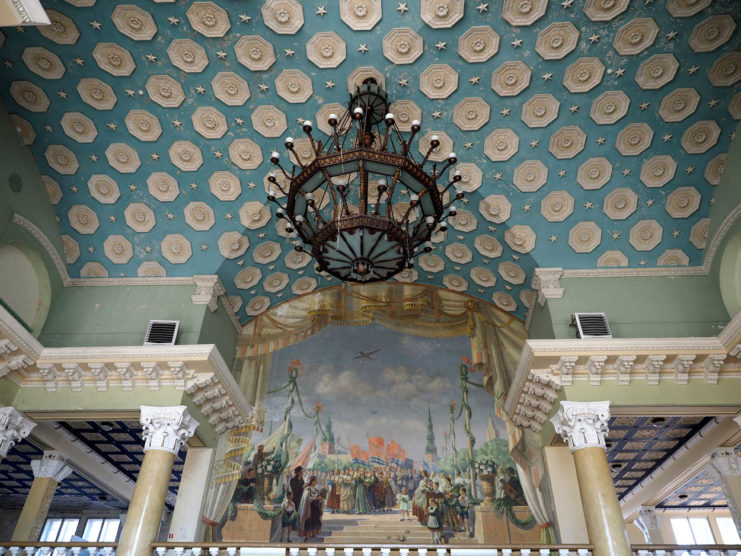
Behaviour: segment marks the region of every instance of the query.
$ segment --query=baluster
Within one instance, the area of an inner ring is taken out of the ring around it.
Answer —
[[[56,547],[53,552],[53,556],[65,556],[66,552],[66,548],[64,547]]]
[[[155,549],[158,555],[159,556],[164,556],[166,552],[166,547],[156,547]]]
[[[228,556],[235,556],[236,554],[237,548],[235,547],[227,547],[226,549]]]
[[[72,547],[71,549],[73,556],[77,556],[82,552],[82,548],[80,547]]]
[[[289,551],[290,556],[298,556],[299,552],[299,548],[295,547],[291,547],[290,546]]]
[[[638,556],[648,556],[650,555],[650,551],[645,549],[641,549],[643,550],[638,550]]]
[[[103,549],[106,556],[111,556],[114,552],[114,547],[112,547],[108,546],[110,547],[104,547]]]
[[[502,555],[505,556],[511,556],[512,552],[512,549],[503,548],[502,551]]]
[[[315,547],[310,547],[306,549],[309,556],[316,556],[317,552],[317,548]]]
[[[335,554],[335,548],[333,547],[327,547],[329,548],[325,548],[325,552],[326,556],[334,556]]]
[[[381,548],[381,556],[390,556],[390,548]]]
[[[217,547],[210,547],[208,548],[210,556],[218,556],[220,549]]]
[[[425,548],[419,548],[417,552],[418,552],[418,556],[427,556],[427,549]]]
[[[353,550],[355,550],[351,547],[347,547],[343,549],[345,556],[353,556]]]
[[[562,548],[560,549],[559,550],[559,556],[569,556],[569,549]]]
[[[716,549],[717,550],[708,550],[707,552],[709,556],[721,556],[721,551]]]
[[[4,547],[0,546],[0,556],[3,556],[7,551],[8,550]]]
[[[12,546],[11,545],[10,550],[12,556],[16,556],[20,551],[21,550],[20,547],[16,546]]]
[[[48,555],[50,551],[50,547],[41,547],[37,549],[40,553],[40,556],[48,556]]]
[[[362,550],[363,556],[371,556],[372,548],[368,547],[364,547],[360,550]]]
[[[658,550],[658,549],[654,551],[654,556],[665,556],[666,552],[665,550]]]
[[[439,556],[445,556],[447,552],[448,551],[444,548],[438,548],[437,550],[436,548],[437,554]]]
[[[192,556],[200,556],[202,551],[202,548],[200,547],[193,547],[191,550],[191,552]]]
[[[542,547],[539,551],[540,556],[549,556],[550,552],[550,550],[548,549],[542,549]]]
[[[407,548],[400,548],[399,551],[399,556],[409,556],[409,549]]]
[[[88,547],[87,548],[88,554],[91,556],[92,556],[96,555],[98,551],[98,547],[92,546]]]
[[[28,546],[24,549],[28,556],[34,556],[34,555],[36,551],[36,547],[30,546]]]
[[[682,549],[675,549],[671,551],[673,556],[682,556],[682,555],[685,551]]]
[[[577,549],[577,552],[578,556],[588,556],[589,554],[589,550],[587,549]]]
[[[523,548],[521,549],[520,550],[520,556],[530,556],[531,550],[532,549],[527,548]]]
[[[176,556],[181,556],[184,554],[185,550],[185,548],[183,547],[176,547],[173,549]]]

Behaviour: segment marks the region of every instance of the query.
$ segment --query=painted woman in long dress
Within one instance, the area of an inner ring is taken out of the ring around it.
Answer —
[[[354,511],[355,505],[355,486],[352,474],[350,469],[345,469],[340,480],[340,510],[345,513],[348,513]]]
[[[317,486],[317,480],[316,476],[311,476],[308,486],[304,488],[299,509],[299,535],[305,536],[307,540],[315,536],[321,532],[321,517],[323,501],[320,491]]]
[[[427,518],[427,493],[429,489],[429,473],[425,470],[423,470],[420,482],[414,492],[412,503],[412,507],[413,515],[415,515],[421,523],[426,524]]]
[[[360,471],[356,471],[353,478],[355,485],[355,514],[364,514],[369,513],[373,510],[369,506],[366,494],[366,483],[364,474]]]

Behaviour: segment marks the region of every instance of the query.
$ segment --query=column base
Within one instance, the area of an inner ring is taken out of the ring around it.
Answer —
[[[269,519],[263,519],[257,512],[253,504],[239,504],[237,507],[237,517],[233,520],[227,520],[222,529],[222,541],[233,541],[269,542],[273,536],[278,530],[281,524],[281,517],[279,516]]]

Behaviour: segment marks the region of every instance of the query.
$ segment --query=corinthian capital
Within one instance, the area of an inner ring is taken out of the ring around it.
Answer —
[[[10,449],[18,442],[28,436],[36,424],[12,407],[4,407],[0,409],[0,459],[5,457]]]
[[[600,447],[605,449],[605,438],[608,428],[608,421],[610,417],[610,401],[590,402],[579,402],[561,401],[558,412],[551,420],[557,433],[568,443],[571,452],[588,447]]]
[[[141,406],[141,414],[140,421],[143,427],[143,435],[145,439],[145,452],[151,449],[167,451],[176,454],[183,445],[194,433],[199,423],[189,414],[186,406],[159,407],[151,406]]]

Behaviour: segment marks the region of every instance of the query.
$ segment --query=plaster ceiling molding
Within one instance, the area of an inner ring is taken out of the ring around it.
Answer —
[[[629,6],[630,0],[586,0],[583,11],[591,21],[609,21],[626,11]]]
[[[185,207],[184,212],[185,220],[187,224],[197,231],[205,231],[211,229],[215,223],[214,212],[212,208],[207,203],[200,201],[192,201]]]
[[[458,275],[452,274],[448,274],[443,277],[442,281],[444,286],[453,291],[462,292],[468,290],[468,282],[462,277]]]
[[[675,189],[672,193],[667,196],[665,207],[667,213],[674,218],[679,219],[687,218],[697,211],[700,205],[701,199],[701,194],[693,186],[686,186]]]
[[[284,258],[284,263],[286,267],[293,270],[297,270],[306,267],[312,260],[311,255],[305,251],[296,251],[295,249],[288,252]]]
[[[172,164],[184,171],[196,171],[203,165],[203,157],[200,148],[190,141],[184,140],[173,142],[168,151]]]
[[[151,208],[144,203],[131,203],[125,208],[124,215],[126,223],[132,230],[142,233],[151,231],[156,223],[156,218]]]
[[[462,264],[466,264],[472,261],[473,257],[472,253],[468,247],[461,243],[451,243],[445,246],[445,254],[447,258],[456,263]]]
[[[10,87],[10,94],[18,105],[32,112],[44,112],[48,109],[50,102],[47,96],[41,88],[28,81],[13,81]]]
[[[83,102],[98,110],[111,110],[117,102],[117,98],[113,90],[109,85],[97,78],[82,78],[77,85],[77,90]]]
[[[194,112],[191,117],[194,130],[206,139],[218,139],[224,136],[228,129],[226,118],[220,111],[213,107],[205,106],[199,106]]]
[[[705,171],[704,176],[710,185],[716,186],[720,184],[721,178],[725,170],[727,161],[728,153],[721,153],[708,162]]]
[[[562,59],[576,48],[580,34],[577,28],[571,22],[557,22],[551,24],[538,34],[535,49],[538,54],[545,60],[558,60]]]
[[[708,74],[708,78],[711,84],[717,87],[723,87],[730,86],[741,80],[741,51],[732,51],[717,59],[713,64]]]
[[[502,11],[502,18],[513,26],[529,26],[545,15],[548,4],[548,0],[504,0]]]
[[[721,130],[717,123],[713,120],[703,120],[695,123],[686,129],[681,138],[681,144],[687,153],[692,154],[701,154],[707,151],[711,148],[716,145],[720,136]]]
[[[149,95],[150,99],[161,106],[166,108],[179,107],[185,99],[185,96],[181,85],[178,81],[167,75],[153,75],[147,81],[145,87]]]
[[[445,263],[443,259],[437,255],[431,253],[427,253],[419,256],[418,261],[420,267],[427,272],[437,273],[442,271],[445,267]]]
[[[497,279],[490,269],[481,266],[477,266],[470,269],[469,274],[470,277],[477,285],[485,287],[492,287],[496,285]]]
[[[80,112],[68,112],[63,115],[60,123],[65,134],[79,143],[92,143],[98,135],[97,128],[92,120]]]
[[[112,178],[105,174],[93,174],[89,179],[87,183],[90,195],[99,202],[103,204],[113,204],[117,202],[120,197],[120,191],[117,182]]]
[[[161,242],[161,251],[164,258],[173,264],[184,264],[192,255],[192,250],[190,241],[186,237],[181,234],[167,234]]]
[[[239,63],[253,71],[263,71],[269,69],[276,61],[273,45],[261,36],[257,35],[248,35],[240,37],[234,47],[235,54]]]
[[[409,28],[393,28],[382,40],[383,53],[386,58],[395,64],[410,64],[417,60],[423,53],[423,38],[413,30]]]
[[[276,90],[277,94],[289,103],[302,103],[307,101],[313,93],[313,88],[311,78],[300,70],[292,69],[286,69],[281,72],[275,80]]]
[[[177,180],[167,172],[153,172],[146,180],[149,193],[157,200],[163,202],[170,202],[175,200],[178,196],[180,192]]]
[[[263,180],[264,188],[266,195],[272,192],[277,199],[283,198],[287,195],[282,191],[288,191],[290,187],[290,180],[284,176],[282,172],[278,173],[272,170],[266,174]],[[272,184],[269,180],[270,177],[274,177],[280,186],[279,188]],[[337,178],[335,178],[335,183],[337,183]]]
[[[616,34],[613,43],[614,48],[620,55],[625,56],[637,55],[649,48],[655,41],[659,32],[659,28],[654,19],[650,18],[635,18],[620,28]]]
[[[245,313],[249,316],[256,316],[262,313],[269,308],[270,304],[270,300],[268,296],[260,295],[262,296],[258,296],[252,297],[245,308]]]
[[[248,237],[236,231],[230,231],[222,234],[218,241],[218,246],[220,254],[227,259],[234,259],[240,257],[245,253],[249,246],[249,241]]]
[[[281,272],[275,272],[266,277],[262,285],[265,292],[270,293],[274,293],[283,290],[287,286],[289,282],[289,278],[288,274]]]
[[[532,73],[531,69],[524,63],[520,61],[508,61],[499,66],[492,74],[491,87],[498,95],[504,97],[515,96],[519,94],[529,86]]]
[[[635,77],[635,80],[642,89],[651,90],[657,90],[673,80],[679,67],[679,63],[673,54],[655,54],[640,65]]]
[[[464,14],[465,3],[464,0],[421,0],[420,13],[421,18],[429,27],[437,29],[444,28],[450,28],[462,18]]]
[[[130,134],[141,141],[148,142],[156,141],[160,136],[162,132],[162,128],[159,120],[156,116],[145,110],[136,109],[128,112],[125,118],[125,124]]]
[[[109,235],[103,243],[104,253],[109,260],[116,264],[125,264],[129,262],[133,256],[133,250],[131,242],[121,235]]]
[[[129,174],[137,171],[141,164],[138,153],[129,145],[125,143],[111,143],[105,151],[105,155],[110,166],[121,173]]]
[[[41,179],[49,198],[52,205],[57,205],[62,200],[63,194],[60,187],[58,183],[50,177],[46,175],[42,175]]]
[[[438,230],[434,232],[433,233],[431,237],[430,240],[433,243],[443,243],[448,240],[447,239],[447,231],[442,231]]]
[[[206,37],[213,38],[224,37],[231,27],[228,12],[209,0],[208,2],[193,2],[187,10],[186,15],[191,26],[195,31]]]
[[[513,250],[523,254],[530,252],[534,248],[536,240],[536,234],[528,225],[515,225],[505,231],[504,240]]]
[[[497,307],[502,310],[508,312],[512,312],[516,310],[518,305],[516,301],[510,295],[503,292],[495,292],[492,296],[492,300]]]
[[[348,91],[352,94],[354,94],[357,88],[361,86],[364,80],[368,78],[374,78],[381,87],[385,89],[385,75],[373,67],[369,66],[361,66],[352,71],[348,76],[347,81]]]
[[[677,88],[663,98],[658,112],[662,119],[667,122],[678,122],[682,121],[691,115],[696,111],[700,100],[700,96],[695,88]]]
[[[500,40],[499,35],[489,26],[471,26],[464,34],[459,37],[457,52],[461,58],[470,63],[482,63],[488,60],[498,52]]]
[[[418,271],[412,268],[405,268],[400,272],[393,276],[393,279],[402,282],[411,283],[417,281],[419,277]]]
[[[440,162],[447,160],[449,153],[453,152],[453,141],[447,133],[443,131],[429,131],[419,138],[418,147],[419,152],[424,156],[429,151],[431,139],[434,135],[438,137],[440,143],[438,147],[431,152],[433,153],[429,156],[429,160]]]
[[[245,228],[252,230],[258,229],[264,227],[268,222],[270,218],[270,212],[266,206],[260,201],[246,201],[239,210],[240,221]]]
[[[546,183],[548,174],[548,169],[546,165],[539,160],[526,160],[516,167],[513,174],[513,183],[521,192],[534,192],[538,190]]]
[[[462,209],[458,209],[455,217],[450,220],[450,224],[455,230],[463,232],[469,232],[474,231],[477,227],[478,223],[477,219],[471,211]]]
[[[711,4],[712,0],[667,0],[666,5],[667,11],[674,17],[691,17],[707,7]]]
[[[741,93],[736,93],[730,102],[728,107],[728,111],[731,116],[734,120],[741,120]]]
[[[390,105],[389,109],[395,116],[396,122],[401,131],[411,131],[411,122],[415,119],[421,120],[421,110],[411,101],[397,101]],[[316,125],[322,132],[329,136],[333,136],[333,128],[329,125],[328,121],[330,114],[342,115],[347,108],[339,103],[330,103],[322,106],[316,113]],[[417,111],[412,113],[411,105]]]
[[[162,265],[155,261],[144,261],[137,269],[137,277],[166,277],[166,271]]]
[[[540,209],[541,213],[546,220],[550,222],[562,222],[572,214],[574,209],[574,198],[566,191],[553,191],[542,199]]]
[[[80,33],[74,22],[70,18],[55,10],[47,8],[46,13],[51,23],[50,25],[41,25],[36,28],[41,35],[54,42],[61,45],[68,45],[75,44],[79,38]]]
[[[346,43],[340,36],[333,32],[318,32],[306,44],[306,50],[307,58],[319,68],[335,68],[341,64],[346,58]]]
[[[663,230],[660,224],[655,220],[641,220],[632,227],[630,231],[629,242],[637,251],[650,251],[656,247],[662,240]]]
[[[63,252],[66,264],[74,264],[78,259],[80,255],[80,251],[78,242],[68,235],[62,233],[61,237],[63,246]]]
[[[119,5],[114,8],[111,18],[118,31],[130,38],[137,41],[147,41],[152,39],[157,32],[158,29],[151,15],[146,11],[134,5]]]
[[[128,50],[114,43],[97,43],[93,50],[93,56],[101,70],[105,71],[114,76],[128,76],[132,74],[136,67],[133,58]]]
[[[294,140],[294,152],[298,159],[303,164],[307,165],[315,158],[315,152],[310,139],[307,137],[301,137]],[[295,162],[295,158],[293,154],[290,155],[291,162]],[[290,182],[286,182],[286,190],[290,189]]]
[[[85,235],[93,234],[99,227],[99,221],[97,215],[93,209],[85,205],[73,205],[68,211],[68,219],[71,227],[79,233]]]
[[[234,201],[241,195],[242,189],[239,177],[233,173],[228,171],[215,171],[209,178],[209,188],[211,193],[218,199],[222,201]]]
[[[36,138],[36,134],[31,124],[27,120],[16,114],[9,114],[10,119],[23,144],[26,146],[32,145]]]
[[[657,261],[658,266],[685,266],[689,265],[689,257],[685,252],[677,248],[665,250],[658,258]]]
[[[251,117],[252,124],[255,131],[268,138],[279,137],[284,133],[287,128],[287,122],[285,114],[273,105],[264,105],[256,107],[252,112]]]
[[[569,159],[573,158],[583,150],[586,142],[586,134],[577,126],[564,126],[555,132],[551,137],[549,144],[549,150],[557,159]]]
[[[627,267],[629,262],[627,256],[619,250],[607,250],[597,259],[597,267]]]
[[[304,17],[302,5],[295,0],[267,0],[261,9],[264,24],[278,34],[294,34],[304,25]]]
[[[519,138],[513,130],[509,129],[495,129],[487,136],[484,145],[484,152],[492,161],[497,162],[506,161],[516,154],[519,148]]]
[[[639,123],[633,123],[629,124],[618,133],[616,140],[616,149],[624,156],[636,156],[640,154],[650,147],[654,133],[652,128],[646,123],[641,122]]]
[[[466,97],[455,106],[453,113],[453,121],[458,128],[464,131],[474,131],[479,129],[489,121],[490,113],[490,105],[480,97]]]
[[[646,186],[651,188],[662,187],[674,178],[677,167],[676,161],[670,155],[657,155],[644,162],[641,170],[640,179]]]
[[[603,202],[603,212],[612,220],[625,220],[637,210],[638,195],[630,188],[617,188],[610,192],[605,198]]]
[[[274,228],[277,235],[281,237],[291,239],[297,237],[296,233],[293,231],[289,233],[287,230],[289,223],[286,219],[280,219],[274,224]]]
[[[498,264],[497,271],[504,280],[512,284],[519,285],[524,283],[527,277],[526,273],[517,265],[509,261],[503,261]]]
[[[577,60],[566,69],[563,79],[563,85],[572,93],[584,93],[591,90],[601,83],[605,70],[605,66],[599,58],[593,57],[585,57]]]
[[[736,24],[732,15],[725,14],[712,16],[695,26],[688,42],[693,51],[700,53],[705,52],[710,52],[715,50],[727,42],[731,37],[736,28]]]
[[[266,264],[275,261],[281,254],[282,250],[280,244],[274,241],[266,241],[254,248],[252,252],[254,262],[260,264]]]
[[[102,264],[98,262],[86,262],[80,270],[80,278],[106,278],[109,276],[108,272]]]
[[[170,44],[167,49],[168,56],[172,64],[179,69],[187,73],[199,73],[203,71],[209,63],[208,57],[204,48],[194,41],[190,39],[175,39]]]
[[[458,87],[458,74],[452,67],[447,64],[432,64],[423,71],[420,76],[420,88],[421,92],[431,99],[443,99],[449,97]]]
[[[487,220],[496,223],[502,223],[509,219],[511,212],[511,203],[504,195],[496,194],[491,194],[479,201],[479,213]]]
[[[79,163],[74,152],[65,146],[61,145],[49,145],[45,151],[45,159],[50,167],[63,175],[73,175],[79,170]]]
[[[710,222],[710,218],[702,218],[697,223],[692,226],[690,236],[690,242],[698,249],[705,249],[707,242]]]
[[[587,221],[577,223],[570,231],[568,243],[573,250],[578,253],[590,253],[601,243],[601,230],[595,222]]]
[[[249,289],[257,285],[262,278],[262,272],[260,268],[256,267],[246,267],[237,273],[234,280],[235,286],[239,289]]]
[[[340,12],[340,18],[347,26],[356,31],[363,30],[363,31],[372,29],[380,20],[382,16],[382,4],[381,0],[340,0],[339,4]]]
[[[627,114],[630,103],[630,99],[627,94],[620,90],[608,91],[602,94],[593,101],[590,113],[592,120],[599,125],[606,125],[613,124],[620,120]]]
[[[531,128],[542,128],[547,126],[557,118],[560,104],[556,98],[550,94],[536,94],[525,102],[522,107],[521,118],[526,125]]]
[[[451,170],[450,179],[452,180],[454,173],[459,172],[461,179],[458,183],[462,191],[466,193],[472,193],[481,187],[483,178],[483,174],[480,168],[476,164],[468,162],[459,163]]]
[[[480,235],[475,238],[474,243],[475,249],[483,256],[491,258],[497,258],[501,256],[503,251],[503,247],[499,241],[494,237],[486,235]]]
[[[22,59],[30,71],[46,79],[51,80],[60,79],[64,74],[66,69],[63,63],[57,55],[42,47],[28,47],[23,50]]]
[[[318,284],[316,278],[305,276],[293,281],[291,288],[292,293],[297,296],[307,294],[313,291],[317,288]],[[400,281],[407,282],[412,282],[416,280],[416,271],[412,269],[405,269],[405,273],[397,274],[394,278]]]

